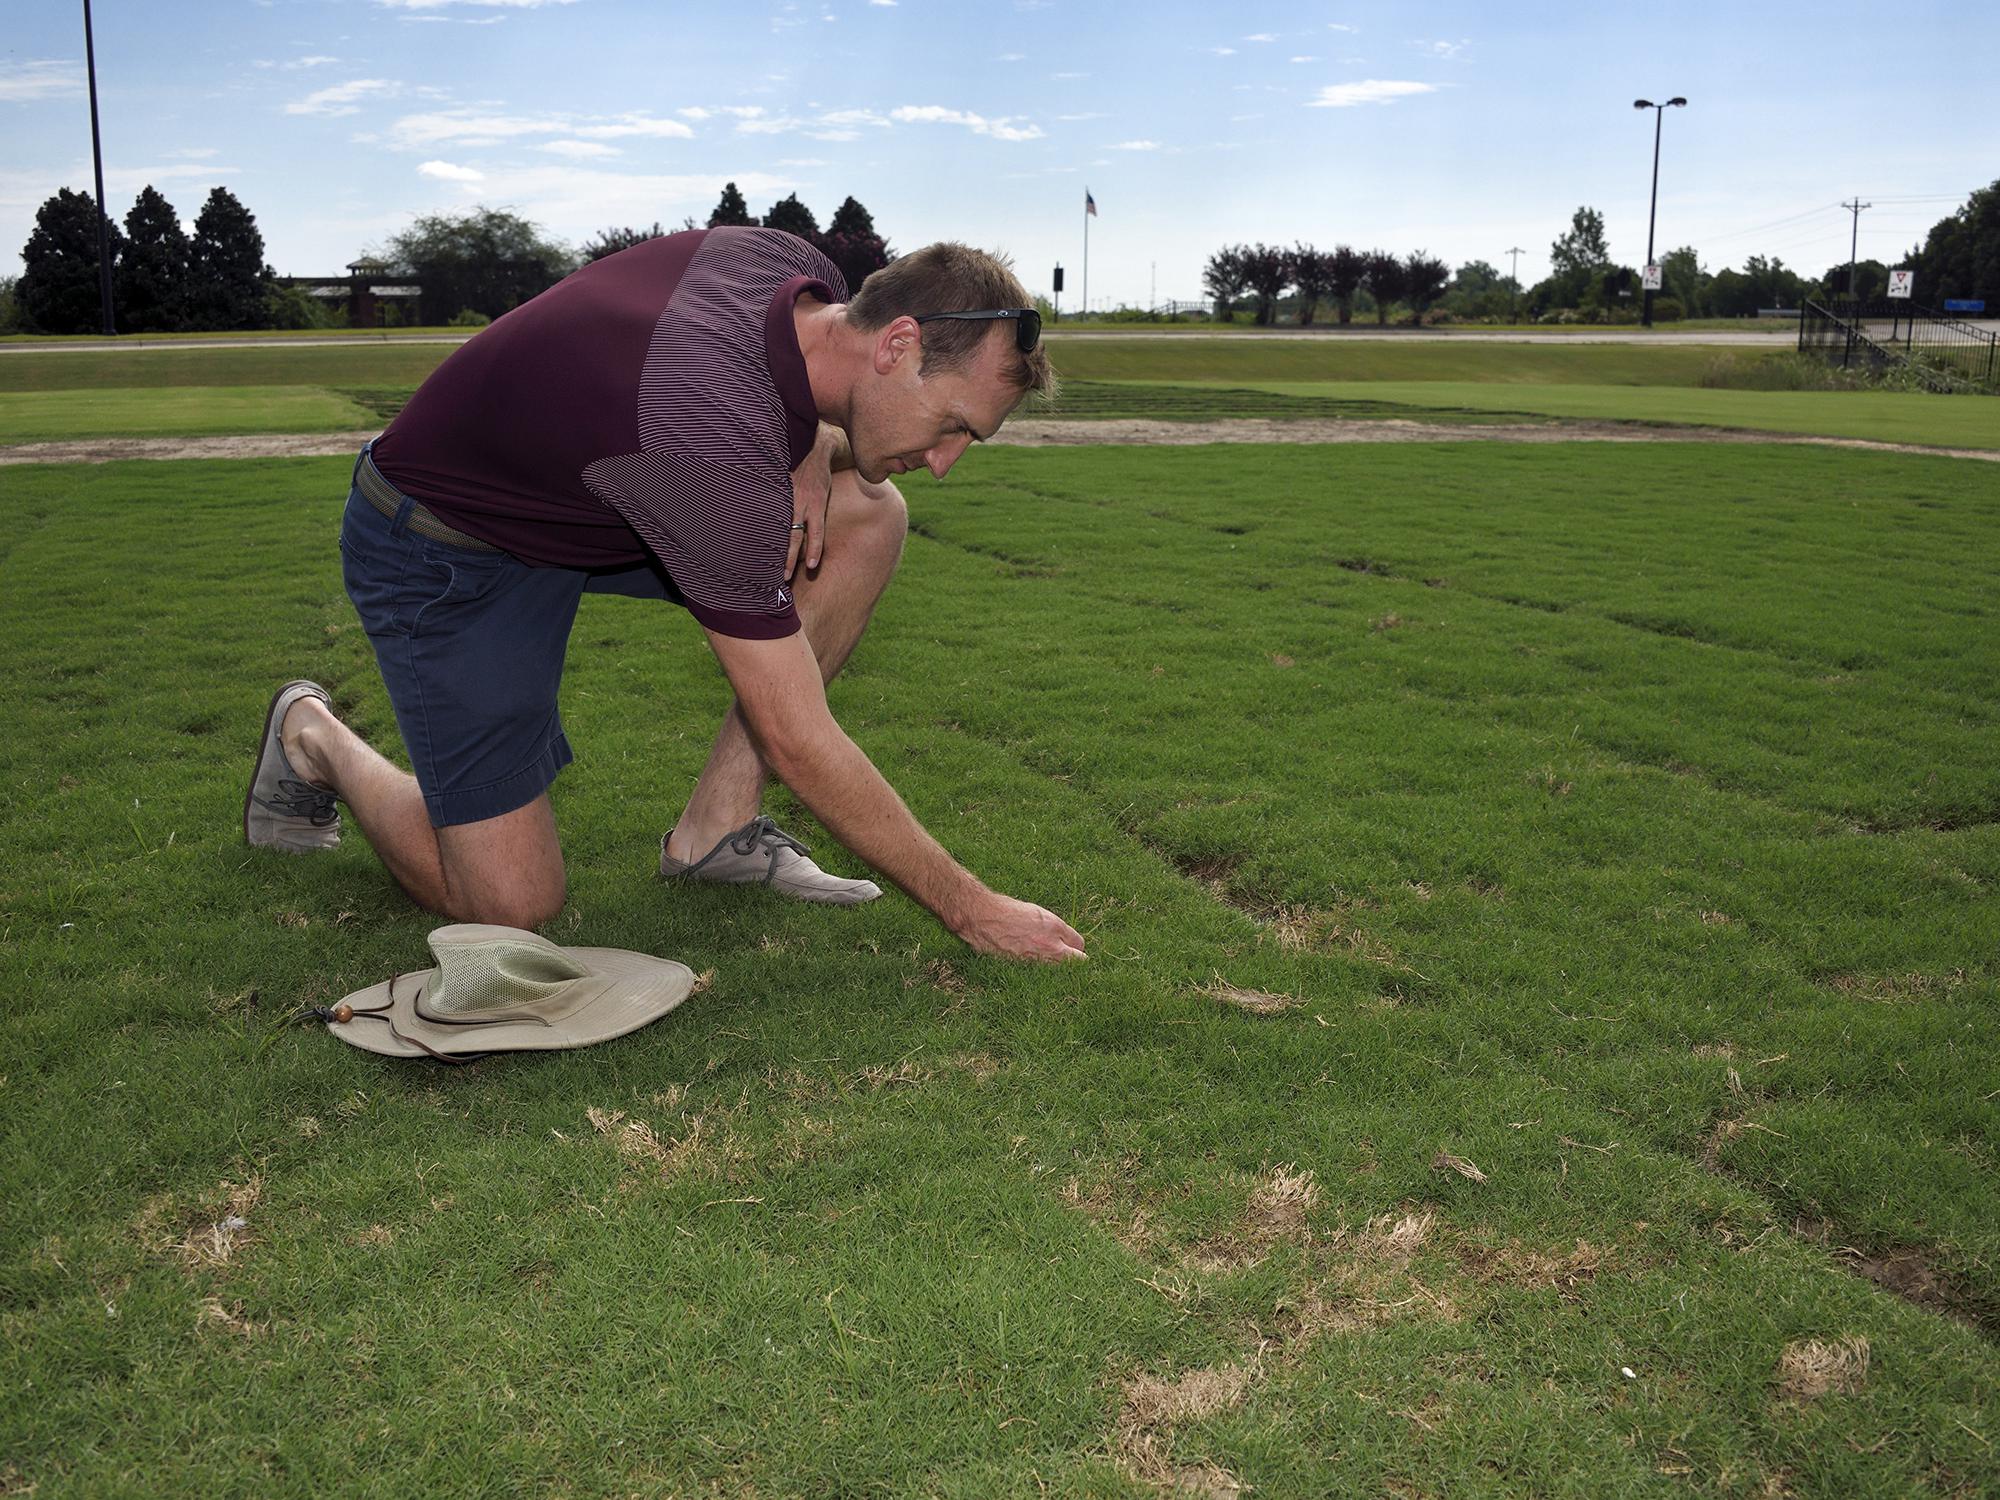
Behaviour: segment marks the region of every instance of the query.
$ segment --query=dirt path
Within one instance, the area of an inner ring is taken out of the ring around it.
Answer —
[[[1240,419],[1194,422],[1129,419],[1094,421],[1029,419],[1008,424],[993,440],[995,444],[1024,446],[1465,442],[1537,443],[1590,442],[1635,443],[1685,442],[1828,446],[2000,462],[2000,452],[1854,439],[1691,427],[1658,427],[1609,422],[1574,421],[1543,424],[1431,424],[1408,420],[1290,420]],[[193,459],[352,456],[374,432],[277,434],[196,438],[99,439],[0,446],[0,466],[31,463],[92,463],[139,459]]]

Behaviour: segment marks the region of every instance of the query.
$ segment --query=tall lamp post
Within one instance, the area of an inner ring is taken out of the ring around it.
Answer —
[[[1657,206],[1657,191],[1661,128],[1665,108],[1686,106],[1688,100],[1677,96],[1660,105],[1644,99],[1635,100],[1634,109],[1654,108],[1656,112],[1656,130],[1648,240],[1647,265],[1654,265],[1654,234]],[[1651,328],[1654,290],[1648,287],[1644,293],[1642,325]]]
[[[83,8],[86,39],[86,50],[97,209],[97,231],[102,331],[107,337],[114,334],[109,232],[104,206],[104,194],[91,17],[90,0],[84,0]]]

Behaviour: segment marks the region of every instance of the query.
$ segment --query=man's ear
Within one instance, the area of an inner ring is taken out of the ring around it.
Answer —
[[[873,350],[873,368],[878,375],[888,375],[906,359],[921,357],[921,327],[912,316],[900,316],[884,327],[878,335]]]

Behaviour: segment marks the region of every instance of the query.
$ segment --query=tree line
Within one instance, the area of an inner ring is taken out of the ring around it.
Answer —
[[[166,198],[150,185],[142,189],[121,226],[99,213],[90,194],[63,189],[42,204],[22,255],[24,273],[15,281],[0,279],[0,332],[89,333],[101,330],[98,235],[101,222],[109,242],[115,325],[122,333],[324,327],[341,321],[339,311],[301,287],[286,284],[265,261],[265,244],[253,214],[225,187],[212,189],[189,235]],[[516,213],[481,206],[463,213],[420,216],[369,256],[368,278],[413,283],[421,289],[415,321],[433,325],[485,323],[549,288],[579,266],[674,230],[607,227],[575,250]],[[822,250],[841,271],[851,291],[895,257],[866,208],[849,195],[824,229],[796,193],[780,200],[761,219],[752,215],[736,183],[730,182],[707,220],[707,227],[761,225],[794,233]],[[677,229],[703,228],[690,216]]]
[[[1586,205],[1576,210],[1568,230],[1551,243],[1549,275],[1526,289],[1481,259],[1451,269],[1421,250],[1401,258],[1386,251],[1238,244],[1214,252],[1204,268],[1203,285],[1221,321],[1247,311],[1258,325],[1286,320],[1309,326],[1330,305],[1343,326],[1358,312],[1373,312],[1379,325],[1400,314],[1412,321],[1483,321],[1604,322],[1637,321],[1643,295],[1640,269],[1615,263],[1609,251],[1602,212]],[[1974,192],[1962,208],[1941,220],[1893,267],[1875,258],[1856,262],[1850,286],[1848,264],[1842,260],[1815,276],[1787,267],[1780,258],[1750,255],[1740,268],[1707,269],[1693,247],[1684,246],[1661,255],[1662,286],[1654,301],[1654,320],[1752,317],[1761,309],[1797,309],[1806,298],[1874,300],[1886,293],[1891,268],[1914,269],[1918,302],[1936,307],[1949,298],[1983,299],[1991,311],[2000,311],[2000,181]]]
[[[1382,324],[1396,303],[1406,303],[1420,318],[1443,294],[1451,274],[1447,265],[1419,250],[1403,258],[1382,250],[1357,251],[1344,245],[1325,252],[1301,243],[1288,248],[1257,243],[1225,247],[1210,257],[1203,271],[1203,289],[1213,299],[1218,320],[1232,321],[1239,302],[1250,296],[1254,323],[1264,326],[1276,321],[1279,302],[1290,289],[1297,323],[1311,325],[1322,302],[1332,305],[1340,325],[1351,323],[1358,293],[1366,293]]]

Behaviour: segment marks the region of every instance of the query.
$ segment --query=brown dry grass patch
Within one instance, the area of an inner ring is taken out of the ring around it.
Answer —
[[[1241,1364],[1190,1370],[1171,1380],[1143,1373],[1124,1382],[1113,1432],[1113,1449],[1122,1467],[1136,1480],[1175,1494],[1232,1498],[1243,1490],[1241,1482],[1211,1463],[1176,1464],[1171,1450],[1176,1429],[1240,1406],[1252,1383],[1255,1373]]]
[[[701,1114],[688,1119],[686,1132],[674,1140],[663,1141],[650,1124],[640,1119],[628,1119],[624,1110],[604,1110],[593,1106],[586,1109],[586,1119],[598,1134],[609,1139],[621,1160],[629,1166],[655,1169],[662,1178],[676,1176],[714,1150],[707,1137],[706,1121]]]
[[[1897,975],[1867,975],[1851,973],[1836,974],[1823,981],[1827,987],[1837,992],[1875,1003],[1911,1003],[1958,989],[1967,981],[1963,968],[1941,976],[1913,972]]]
[[[193,1206],[179,1206],[172,1194],[160,1194],[146,1201],[134,1222],[134,1231],[148,1253],[172,1255],[189,1271],[228,1265],[251,1240],[250,1217],[263,1193],[264,1179],[255,1173],[237,1183],[225,1179]]]
[[[1230,1231],[1196,1245],[1185,1257],[1186,1265],[1203,1272],[1224,1272],[1242,1269],[1261,1260],[1274,1246],[1282,1242],[1305,1244],[1312,1238],[1306,1215],[1320,1204],[1323,1195],[1313,1173],[1288,1163],[1264,1169],[1251,1183],[1241,1219]]]
[[[1870,1360],[1870,1343],[1865,1336],[1857,1335],[1828,1341],[1807,1338],[1786,1344],[1779,1358],[1774,1376],[1780,1398],[1801,1403],[1817,1400],[1828,1394],[1855,1394],[1867,1378]]]
[[[1277,1015],[1296,1008],[1304,1003],[1301,997],[1245,988],[1231,983],[1216,974],[1208,984],[1199,988],[1198,992],[1232,1008],[1257,1016]]]

